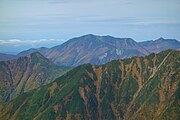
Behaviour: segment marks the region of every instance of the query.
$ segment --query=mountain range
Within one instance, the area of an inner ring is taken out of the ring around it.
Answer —
[[[168,39],[160,38],[156,40],[152,41],[137,42],[134,40],[130,38],[117,38],[110,36],[99,36],[90,34],[79,37],[73,38],[62,44],[51,48],[46,48],[44,47],[36,49],[33,48],[25,51],[20,52],[16,57],[25,56],[34,52],[39,52],[47,58],[54,62],[55,64],[63,66],[76,66],[88,63],[98,65],[106,63],[112,60],[127,58],[134,56],[144,56],[149,54],[153,52],[157,53],[164,50],[171,49],[180,49],[180,42],[174,39]],[[1,59],[5,59],[6,58],[0,57]]]
[[[39,53],[37,52],[34,53],[31,53],[31,54],[24,57],[19,57],[18,59],[14,60],[4,61],[0,61],[0,103],[2,102],[6,102],[18,96],[18,95],[33,89],[47,84],[51,82],[56,78],[59,77],[70,69],[71,68],[59,66],[56,65],[52,62]]]
[[[113,119],[128,120],[161,119],[180,119],[180,108],[179,104],[180,98],[179,94],[180,78],[180,42],[174,39],[168,39],[160,38],[156,40],[140,42],[137,42],[130,38],[117,38],[110,36],[100,36],[90,34],[79,37],[73,38],[62,44],[51,48],[47,48],[43,47],[39,48],[33,48],[23,51],[16,55],[0,54],[0,119],[6,120],[13,119],[21,120],[22,119],[46,119],[55,119],[59,120],[64,119],[99,119],[106,120]],[[168,49],[175,49],[173,50],[166,50]]]
[[[167,50],[157,54],[153,53],[147,56],[141,57],[136,57],[120,60],[114,60],[102,65],[93,65],[89,64],[81,65],[71,70],[51,83],[47,85],[34,89],[19,96],[9,102],[0,105],[0,119],[28,119],[26,120],[35,119],[33,120],[41,119],[45,120],[52,119],[62,120],[79,119],[86,120],[90,119],[94,120],[99,119],[107,120],[118,119],[131,120],[158,119],[169,120],[171,119],[176,120],[180,118],[180,108],[179,104],[180,98],[180,51],[171,50]],[[135,45],[137,49],[139,46],[130,39],[126,41],[122,47],[130,43],[132,50]],[[70,44],[73,41],[69,41],[69,43],[63,44],[60,49],[67,48],[63,46],[69,45],[68,50],[77,42]],[[89,49],[96,47],[101,46],[101,42],[98,37],[99,44],[89,44]],[[148,51],[142,48],[144,54]],[[118,43],[111,42],[111,44],[118,45]],[[81,44],[82,47],[86,42]],[[78,51],[82,51],[80,47]],[[54,48],[58,49],[58,46]],[[98,54],[98,51],[94,52]],[[71,65],[77,65],[76,63]]]

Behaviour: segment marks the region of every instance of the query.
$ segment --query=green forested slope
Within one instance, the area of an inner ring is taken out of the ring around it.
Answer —
[[[59,120],[64,119],[101,119],[105,120],[122,119],[128,120],[135,119],[141,120],[148,119],[146,120],[159,119],[174,120],[180,118],[180,105],[179,107],[180,97],[179,89],[180,81],[180,52],[178,51],[167,50],[157,54],[151,54],[145,57],[134,57],[129,59],[113,61],[103,65],[97,66],[93,66],[90,64],[86,64],[75,68],[53,82],[47,85],[26,93],[7,103],[0,106],[0,119],[15,119],[22,120],[40,119],[44,120],[59,119]]]
[[[69,70],[69,68],[57,66],[39,53],[37,52],[35,53],[33,53],[25,57],[21,57],[15,60],[5,61],[0,61],[0,103],[2,102],[6,102],[14,98],[20,94],[49,83],[53,81],[55,78],[59,77],[68,70]]]

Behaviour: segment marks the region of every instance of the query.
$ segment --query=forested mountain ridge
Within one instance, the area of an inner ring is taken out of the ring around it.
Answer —
[[[34,52],[36,53],[33,53],[24,57],[21,57],[15,60],[4,61],[0,61],[0,102],[5,102],[10,100],[13,98],[17,97],[18,95],[33,89],[49,83],[53,81],[55,78],[59,77],[63,74],[69,70],[69,68],[65,67],[61,67],[56,65],[52,62],[39,53],[38,52]]]
[[[104,119],[126,119],[124,120],[137,119],[141,120],[148,119],[179,119],[180,108],[178,103],[180,99],[179,95],[180,75],[180,51],[168,50],[155,55],[154,53],[144,57],[134,57],[122,60],[115,60],[103,65],[96,66],[89,64],[82,65],[75,68],[53,82],[47,85],[23,94],[9,102],[0,106],[0,119]]]

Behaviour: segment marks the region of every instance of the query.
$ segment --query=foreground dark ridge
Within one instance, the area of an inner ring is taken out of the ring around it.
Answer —
[[[57,79],[52,83],[26,93],[7,103],[0,106],[0,119],[94,119],[101,119],[105,120],[114,119],[124,119],[128,120],[132,119],[136,120],[153,119],[179,119],[180,108],[179,104],[180,96],[180,88],[179,90],[180,82],[180,51],[167,50],[157,54],[151,54],[145,57],[134,57],[129,59],[119,60],[115,60],[103,65],[95,66],[88,64],[77,67],[61,77]]]

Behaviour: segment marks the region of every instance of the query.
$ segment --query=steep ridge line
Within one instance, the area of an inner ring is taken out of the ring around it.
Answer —
[[[142,88],[148,84],[150,79],[153,78],[156,73],[165,61],[170,54],[172,52],[169,52],[164,58],[157,68],[153,74],[152,72],[152,74],[148,79],[142,86],[140,90],[139,90],[134,94],[133,99],[130,103],[129,108],[128,106],[127,110],[130,109],[130,108],[133,104],[138,95]]]
[[[161,63],[159,65],[156,71],[157,72],[162,65],[170,54],[171,53],[170,51],[166,57],[165,55],[165,57]],[[135,113],[135,114],[139,112],[141,109],[146,103],[149,99],[150,97],[151,99],[152,93],[151,95],[151,96],[149,96],[146,100],[141,106]],[[155,90],[155,89],[154,88],[152,92],[153,94]],[[151,76],[150,80],[152,78]],[[153,78],[155,75],[154,73],[154,75]]]
[[[154,73],[154,74],[151,75],[148,80],[149,80],[153,77],[154,77],[155,74],[165,61],[170,54],[172,52],[169,52],[162,61],[157,68]]]
[[[102,80],[102,67],[95,68],[95,67],[94,65],[93,69],[96,74],[97,78],[96,85],[97,86],[96,93],[98,104],[98,110],[100,110],[100,106],[99,106],[101,102],[100,95],[100,87]],[[101,111],[99,111],[99,116],[101,116]]]
[[[13,120],[16,118],[16,117],[18,113],[21,109],[28,101],[29,98],[26,98],[26,99],[18,108],[13,115],[12,119],[13,117]]]
[[[13,84],[14,79],[13,78],[11,69],[9,65],[8,64],[6,65],[9,72],[10,77],[11,81],[10,82],[10,86],[13,86]],[[7,100],[10,99],[11,95],[10,97],[10,94],[9,94],[6,99],[5,101],[9,101]],[[11,94],[14,89],[14,87],[12,87],[10,90],[10,92]]]

